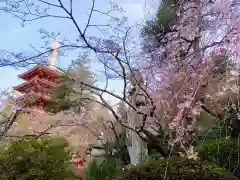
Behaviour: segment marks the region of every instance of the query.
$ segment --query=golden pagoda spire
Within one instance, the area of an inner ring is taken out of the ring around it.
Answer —
[[[59,45],[57,40],[56,39],[53,41],[52,48],[52,53],[50,54],[49,61],[49,66],[52,68],[56,69],[56,60],[58,45]]]

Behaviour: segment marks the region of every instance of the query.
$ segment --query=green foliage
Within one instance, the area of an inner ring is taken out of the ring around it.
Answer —
[[[128,150],[125,141],[126,143],[126,136],[125,132],[118,134],[118,140],[116,140],[112,142],[106,142],[104,145],[104,149],[106,158],[110,157],[111,158],[116,158],[120,160],[124,165],[126,165],[130,163],[130,158]]]
[[[2,150],[0,158],[0,179],[3,180],[15,179],[20,180],[71,180],[70,158],[70,154],[67,142],[63,139],[53,139],[44,137],[37,140],[32,138],[27,139],[23,138],[19,139],[14,139],[10,140],[9,144]]]
[[[226,172],[222,169],[220,169],[213,165],[208,163],[199,161],[191,160],[181,157],[177,156],[173,156],[168,159],[163,159],[163,158],[151,161],[147,164],[140,164],[134,167],[130,168],[124,170],[119,180],[228,180],[233,179],[231,180],[237,179],[230,174]]]
[[[219,139],[232,137],[237,137],[239,133],[239,124],[236,116],[237,114],[235,110],[233,110],[234,103],[230,101],[232,101],[232,99],[223,97],[223,99],[221,99],[221,112],[218,116],[217,118],[208,116],[203,116],[207,113],[201,113],[199,119],[197,120],[202,122],[201,123],[205,120],[206,128],[208,124],[208,129],[207,133],[203,133],[198,137],[199,143],[200,144],[206,143],[209,141],[214,141]]]
[[[76,93],[72,87],[71,83],[70,82],[64,74],[60,79],[60,84],[58,88],[54,89],[53,94],[53,96],[55,100],[55,102],[50,103],[46,106],[45,110],[49,112],[55,113],[59,112],[63,110],[67,110],[71,108],[73,106],[73,102],[71,100],[72,97],[76,96]]]
[[[214,126],[212,127],[210,126],[211,120],[208,119],[209,123],[208,131],[204,133],[203,132],[199,133],[198,142],[199,140],[198,144],[202,144],[207,142],[210,141],[215,140],[221,138],[226,138],[230,136],[231,134],[231,130],[229,126],[228,120],[224,117],[225,118],[220,118],[215,120],[215,124],[211,126]],[[222,115],[223,114],[219,115],[222,116]]]
[[[170,27],[175,24],[176,20],[176,11],[177,7],[176,6],[176,2],[173,0],[166,0],[162,2],[162,3],[159,7],[155,19],[150,21],[147,21],[145,25],[142,29],[141,31],[141,35],[144,41],[144,49],[152,48],[156,48],[159,47],[162,42],[163,39],[169,30],[171,32]]]
[[[214,74],[218,74],[220,73],[222,74],[227,72],[230,68],[231,67],[233,66],[231,62],[230,62],[228,58],[230,58],[226,55],[217,55],[219,56],[215,56],[213,57],[214,65],[214,66],[212,70]]]
[[[174,0],[167,0],[166,2],[165,0],[159,8],[157,12],[156,19],[159,25],[161,25],[166,28],[170,25],[171,22],[172,24],[176,16],[176,6]]]
[[[207,160],[214,163],[220,167],[225,168],[231,171],[238,165],[239,165],[240,159],[240,144],[239,146],[240,140],[236,139],[231,139],[221,138],[223,139],[218,139],[207,142],[201,146],[199,150],[199,154],[202,159]]]
[[[62,111],[71,109],[78,113],[85,112],[85,111],[88,107],[91,101],[91,100],[88,99],[94,99],[91,92],[89,87],[83,84],[92,85],[94,82],[94,78],[89,68],[87,60],[83,58],[83,59],[75,61],[72,64],[64,73],[60,79],[59,85],[52,93],[52,95],[55,101],[51,103],[46,106],[45,110],[49,112],[56,113]]]
[[[224,137],[232,136],[233,132],[232,133],[232,128],[230,125],[233,118],[234,113],[232,111],[234,104],[234,100],[236,103],[237,96],[234,97],[234,93],[230,91],[224,93],[218,100],[217,98],[219,104],[221,108],[221,113],[216,116],[212,115],[206,111],[202,111],[197,118],[197,126],[201,129],[198,133],[201,137],[198,138],[201,140],[213,140],[218,139]],[[212,65],[209,74],[206,78],[206,87],[197,93],[202,94],[202,102],[204,106],[214,114],[216,111],[214,108],[212,101],[204,97],[208,91],[211,95],[215,92],[219,92],[219,87],[224,86],[230,86],[236,82],[232,83],[229,82],[230,77],[230,70],[234,69],[234,61],[230,60],[228,55],[226,54],[225,49],[221,49],[219,54],[217,56],[214,52],[212,55]]]
[[[113,180],[117,179],[118,176],[121,171],[122,165],[120,161],[114,158],[104,158],[103,160],[95,159],[94,159],[91,161],[90,161],[85,170],[85,179],[88,180]]]

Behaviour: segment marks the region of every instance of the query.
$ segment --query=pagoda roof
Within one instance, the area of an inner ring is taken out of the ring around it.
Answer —
[[[45,94],[38,93],[32,92],[29,93],[24,95],[23,95],[15,99],[15,104],[21,105],[25,105],[29,104],[30,106],[40,101],[45,102],[43,103],[48,103],[52,101],[52,98],[49,96]]]
[[[17,86],[13,87],[14,90],[21,92],[25,92],[26,88],[28,88],[30,86],[34,85],[36,83],[43,87],[56,87],[57,85],[57,84],[47,80],[39,78],[39,77],[36,76],[31,79]]]
[[[40,71],[44,73],[49,75],[50,76],[55,77],[59,77],[61,73],[55,70],[55,69],[48,66],[40,65],[38,65],[34,67],[23,73],[18,75],[18,77],[25,80],[25,79],[29,79],[30,77],[36,75],[37,73],[38,75]]]

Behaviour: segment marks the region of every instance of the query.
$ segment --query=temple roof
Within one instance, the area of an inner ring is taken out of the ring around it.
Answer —
[[[36,76],[37,77],[34,77],[28,81],[25,82],[17,86],[13,87],[14,90],[21,92],[25,92],[25,91],[29,86],[31,87],[36,84],[40,85],[43,89],[44,87],[47,88],[53,88],[57,86],[57,84],[50,81],[44,79],[40,79],[40,78]]]
[[[41,72],[52,77],[54,77],[58,78],[60,76],[60,72],[59,72],[52,68],[48,66],[40,65],[38,65],[34,67],[23,73],[18,75],[18,77],[25,80],[29,79],[33,76],[39,74]]]

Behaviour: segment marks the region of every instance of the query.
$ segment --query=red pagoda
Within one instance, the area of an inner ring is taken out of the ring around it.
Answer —
[[[57,42],[55,39],[53,46],[53,50],[51,56],[50,54],[49,63],[50,61],[49,66],[42,65],[38,65],[27,71],[17,76],[20,78],[26,81],[24,83],[14,87],[12,89],[19,92],[23,95],[15,99],[15,104],[26,110],[32,110],[43,111],[44,107],[50,102],[53,100],[50,96],[50,90],[56,87],[60,76],[60,72],[56,71],[55,64],[55,60],[57,48]]]

